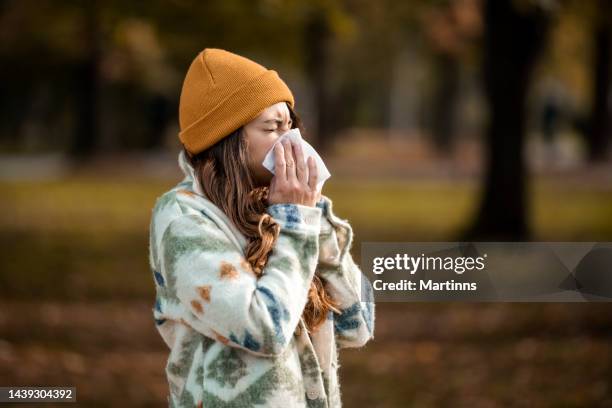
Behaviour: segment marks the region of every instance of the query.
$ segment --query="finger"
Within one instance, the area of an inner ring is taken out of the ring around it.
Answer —
[[[308,158],[308,162],[309,176],[308,184],[311,190],[312,191],[316,191],[318,180],[318,170],[315,159],[312,156]]]
[[[275,176],[274,175],[271,179],[269,187],[270,192],[275,190],[276,183],[278,178]]]
[[[286,170],[286,179],[290,182],[296,180],[295,161],[293,154],[293,150],[290,142],[287,138],[282,141],[284,149],[285,154]]]
[[[305,161],[303,150],[301,144],[297,142],[292,143],[294,150],[294,154],[296,161],[296,171],[297,179],[302,183],[307,184],[308,169],[307,165]]]
[[[286,181],[286,165],[284,148],[282,143],[278,143],[274,146],[275,168],[275,177],[280,181]]]

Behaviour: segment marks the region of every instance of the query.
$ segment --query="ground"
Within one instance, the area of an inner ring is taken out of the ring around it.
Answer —
[[[1,385],[76,385],[79,406],[165,406],[167,386],[163,371],[168,350],[155,330],[151,310],[154,302],[153,279],[148,266],[148,223],[154,199],[179,180],[175,179],[130,178],[91,174],[57,180],[0,182],[4,197],[0,202],[0,375]],[[343,349],[339,369],[345,407],[401,407],[612,406],[612,307],[608,304],[378,303],[375,338],[362,349]],[[451,240],[469,218],[475,202],[476,184],[468,178],[426,177],[350,180],[336,172],[324,192],[334,200],[337,215],[350,220],[357,235],[353,253],[358,260],[360,242],[391,240]],[[558,179],[534,178],[531,213],[537,241],[612,240],[612,189],[606,184],[560,183]]]

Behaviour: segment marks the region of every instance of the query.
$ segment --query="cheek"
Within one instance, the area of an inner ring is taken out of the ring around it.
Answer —
[[[257,165],[261,165],[261,163],[264,159],[269,150],[274,146],[274,140],[260,140],[257,144],[253,145],[251,151],[251,158]]]

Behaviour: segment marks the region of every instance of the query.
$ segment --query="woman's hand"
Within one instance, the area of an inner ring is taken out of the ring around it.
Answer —
[[[270,205],[280,203],[288,203],[299,204],[314,207],[320,199],[320,192],[316,189],[318,178],[318,171],[314,157],[309,157],[305,162],[302,148],[300,144],[292,142],[285,138],[281,143],[277,143],[274,148],[275,162],[275,174],[271,181],[268,197],[268,201]]]

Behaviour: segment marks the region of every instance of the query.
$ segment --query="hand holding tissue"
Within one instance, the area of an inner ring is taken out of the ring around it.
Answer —
[[[331,175],[328,170],[321,157],[311,145],[303,139],[298,128],[294,128],[279,137],[278,139],[272,147],[267,153],[262,164],[267,169],[275,175],[274,150],[274,146],[286,138],[300,144],[304,153],[304,160],[307,160],[311,155],[315,160],[318,171],[318,176],[317,191],[321,190],[326,180],[331,177]]]

